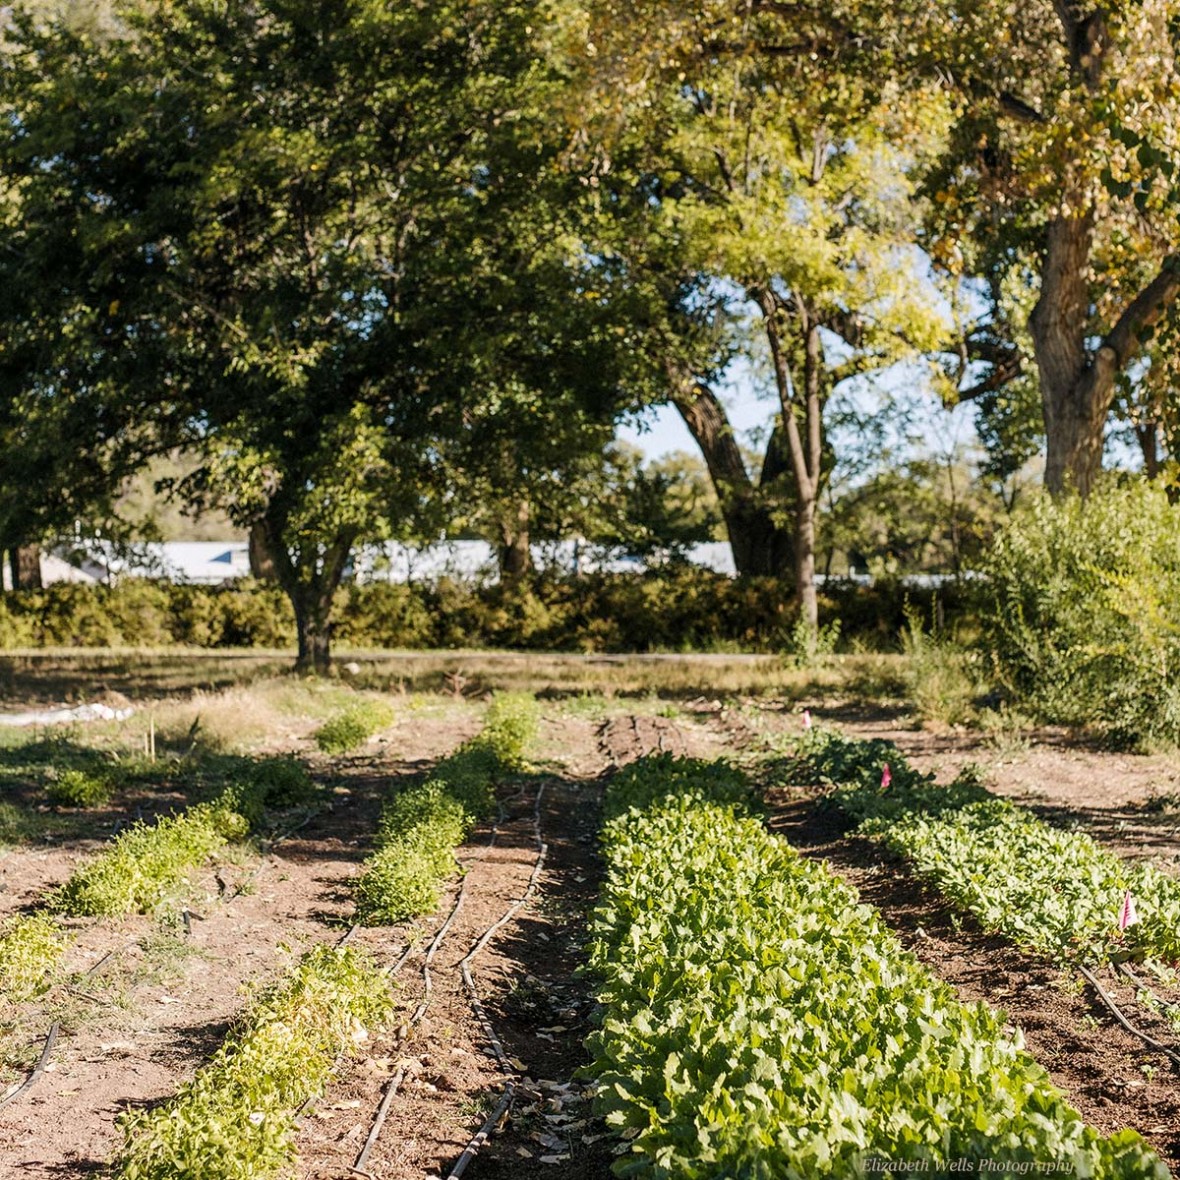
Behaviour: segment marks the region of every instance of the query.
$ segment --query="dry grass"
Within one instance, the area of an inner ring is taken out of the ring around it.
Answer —
[[[189,695],[193,698],[166,715],[160,706],[160,724],[192,724],[197,709],[207,729],[239,742],[274,725],[288,729],[294,719],[310,717],[321,721],[344,704],[349,686],[387,693],[437,694],[458,699],[496,691],[525,691],[547,696],[578,696],[690,698],[771,695],[790,699],[828,695],[896,698],[904,695],[904,659],[897,655],[855,654],[828,657],[814,667],[801,667],[779,656],[732,654],[595,655],[466,651],[341,653],[336,662],[337,677],[330,681],[301,680],[289,675],[290,656],[280,652],[149,649],[142,650],[52,649],[4,653],[0,660],[0,689],[7,698],[20,701],[101,699],[113,691],[144,700]]]

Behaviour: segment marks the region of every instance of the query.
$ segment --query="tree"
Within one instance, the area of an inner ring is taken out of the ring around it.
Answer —
[[[1174,164],[1180,103],[1175,42],[1177,28],[1170,0],[1118,5],[1091,0],[1040,0],[1015,9],[1007,3],[931,5],[930,22],[914,42],[925,68],[950,84],[957,98],[958,115],[947,162],[932,184],[944,234],[968,247],[976,263],[1029,283],[1035,302],[1028,317],[1047,439],[1046,484],[1057,495],[1069,486],[1086,495],[1101,467],[1105,428],[1120,378],[1132,372],[1146,343],[1180,293],[1180,237],[1175,222]],[[997,387],[1020,372],[1019,349],[992,338],[978,356],[991,370],[986,382]]]
[[[621,159],[634,158],[645,200],[644,214],[708,289],[724,291],[735,315],[752,318],[758,344],[767,359],[780,414],[758,481],[777,492],[771,515],[780,529],[790,507],[795,584],[804,626],[814,635],[818,625],[815,579],[816,511],[825,474],[824,406],[839,381],[937,347],[945,329],[944,318],[915,253],[915,160],[932,149],[944,124],[937,93],[928,92],[913,106],[898,92],[881,93],[842,65],[846,14],[777,5],[732,3],[695,6],[651,3],[624,21],[612,3],[590,8],[591,73],[601,75],[598,59],[605,56],[619,99]],[[682,367],[673,394],[715,472],[722,504],[740,504],[753,487],[716,398],[706,383]]]
[[[0,158],[18,182],[23,246],[2,277],[46,291],[44,321],[69,322],[78,347],[54,369],[27,367],[24,375],[50,405],[68,395],[93,408],[102,390],[120,389],[140,421],[167,420],[170,446],[182,441],[205,452],[207,467],[189,487],[217,501],[243,527],[260,527],[299,624],[299,668],[322,671],[328,663],[332,599],[354,543],[366,536],[404,535],[430,507],[424,479],[473,413],[498,397],[498,378],[480,379],[480,344],[501,309],[471,299],[483,243],[475,238],[546,157],[543,107],[529,102],[545,78],[532,33],[540,24],[534,4],[388,6],[375,0],[275,0],[229,8],[211,0],[176,0],[148,13],[127,12],[128,35],[102,44],[58,25],[47,32],[25,23],[15,65],[2,82],[8,117]],[[445,312],[460,303],[479,330],[457,336]]]

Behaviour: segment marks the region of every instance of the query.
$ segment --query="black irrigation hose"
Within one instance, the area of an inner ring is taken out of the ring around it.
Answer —
[[[29,1089],[43,1072],[57,1037],[60,1025],[56,1020],[51,1027],[47,1036],[40,1056],[34,1068],[27,1079],[18,1087],[0,1100],[0,1108],[3,1108]]]
[[[465,872],[452,909],[429,946],[423,964],[424,996],[409,1020],[410,1032],[404,1040],[408,1039],[424,1017],[432,997],[431,962],[460,909],[466,893],[468,877]],[[364,1169],[368,1156],[378,1139],[393,1101],[405,1077],[406,1070],[402,1066],[390,1080],[374,1118],[374,1123],[364,1144],[350,1169],[354,1173],[366,1176],[371,1175]],[[500,827],[506,816],[505,804],[501,802],[497,819],[492,827],[488,843],[481,853],[471,859],[468,864],[483,860],[490,853],[496,842]],[[391,976],[396,975],[415,949],[411,944],[405,950],[391,970]],[[506,802],[519,797],[520,792]]]
[[[517,1086],[516,1073],[481,1003],[470,972],[470,965],[474,958],[529,900],[534,892],[546,859],[548,846],[541,836],[540,811],[544,788],[543,783],[538,789],[534,805],[534,833],[538,854],[525,891],[508,909],[475,943],[460,964],[461,975],[474,1011],[491,1045],[501,1071],[505,1076],[504,1090],[496,1106],[469,1142],[448,1175],[447,1180],[460,1180],[468,1166],[484,1145],[515,1099]]]
[[[1162,1043],[1134,1025],[1130,1021],[1103,987],[1095,975],[1085,965],[1079,965],[1079,970],[1091,984],[1099,996],[1115,1017],[1119,1024],[1139,1039],[1150,1048],[1167,1056],[1175,1065],[1180,1066],[1180,1052],[1169,1046]]]

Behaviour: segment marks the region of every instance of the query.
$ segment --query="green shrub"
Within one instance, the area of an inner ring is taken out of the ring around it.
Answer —
[[[501,767],[507,770],[523,770],[527,767],[526,752],[535,741],[539,730],[540,713],[536,700],[530,693],[495,693],[488,708],[483,729],[477,740],[482,746],[490,751]]]
[[[68,939],[52,918],[42,913],[11,919],[0,937],[0,1002],[18,1003],[34,997],[46,989],[66,950]]]
[[[320,947],[308,952],[284,982],[251,1004],[217,1054],[166,1105],[124,1116],[124,1145],[115,1163],[115,1177],[130,1180],[252,1180],[287,1172],[295,1161],[296,1118],[303,1104],[321,1093],[337,1060],[388,1018],[392,1006],[388,979],[360,949]]]
[[[324,723],[313,735],[317,745],[325,753],[334,754],[345,753],[361,746],[375,734],[392,723],[395,716],[392,707],[385,702],[372,698],[361,698]]]
[[[1023,710],[1047,721],[1098,726],[1125,741],[1160,739],[1180,742],[1180,512],[1157,485],[1136,481],[1100,486],[1085,503],[1075,497],[1055,501],[1045,496],[1032,499],[999,534],[986,569],[982,649],[1003,686]]]
[[[217,803],[242,816],[253,831],[262,826],[268,812],[306,806],[315,799],[315,787],[304,765],[292,756],[278,756],[260,759],[236,758],[231,760],[235,768],[230,772],[231,781],[218,793]]]
[[[588,1041],[599,1086],[595,1109],[630,1145],[614,1167],[619,1175],[665,1180],[727,1180],[734,1177],[857,1177],[898,1170],[946,1177],[964,1166],[974,1175],[983,1161],[1005,1175],[1061,1168],[1097,1180],[1163,1180],[1168,1170],[1133,1130],[1104,1138],[1087,1125],[1005,1028],[1005,1017],[981,1004],[967,1005],[906,952],[883,921],[821,863],[803,858],[730,803],[714,803],[707,780],[695,791],[683,781],[670,793],[639,778],[661,774],[654,761],[632,776],[633,799],[655,799],[654,807],[622,810],[603,827],[608,872],[592,927],[590,966],[601,982],[602,1024]],[[728,770],[717,777],[723,799],[733,790]]]
[[[971,653],[961,649],[945,632],[924,630],[918,613],[912,609],[907,615],[907,625],[902,634],[902,645],[905,656],[905,680],[907,696],[922,719],[950,725],[965,724],[975,717],[975,701],[979,693],[979,687],[972,676]]]
[[[109,803],[114,791],[113,784],[108,776],[79,769],[66,769],[47,781],[45,791],[47,799],[52,803],[59,806],[84,809],[101,807]]]

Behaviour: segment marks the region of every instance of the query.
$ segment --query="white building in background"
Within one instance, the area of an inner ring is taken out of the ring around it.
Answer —
[[[112,584],[122,577],[153,577],[186,584],[218,585],[250,575],[248,544],[245,540],[220,542],[168,542],[139,544],[130,554],[98,543],[90,546],[85,557],[69,560],[61,553],[42,554],[42,579],[45,584],[64,581]],[[352,559],[351,576],[360,582],[433,582],[445,576],[464,581],[493,580],[497,574],[495,550],[484,541],[451,541],[416,549],[396,542],[359,548]],[[645,565],[638,559],[616,557],[582,541],[533,544],[531,553],[538,568],[569,572],[639,572]],[[732,576],[735,572],[729,545],[723,541],[694,546],[687,552],[690,562]]]

